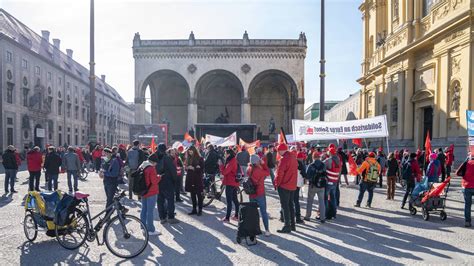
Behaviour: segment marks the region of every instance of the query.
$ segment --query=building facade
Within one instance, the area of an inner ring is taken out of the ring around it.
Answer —
[[[346,99],[340,102],[333,107],[325,113],[325,121],[335,122],[351,120],[359,119],[360,115],[360,93],[359,91],[353,94],[352,94]]]
[[[2,150],[9,144],[19,147],[37,145],[44,148],[48,144],[57,146],[62,145],[84,146],[88,143],[89,133],[89,71],[73,59],[73,50],[67,48],[66,53],[60,52],[60,39],[53,39],[53,44],[50,43],[48,30],[39,35],[4,10],[0,8],[0,82],[2,91],[0,102],[1,115],[0,120],[0,146]],[[128,143],[129,139],[129,125],[134,122],[134,114],[127,104],[121,97],[116,90],[105,82],[105,76],[96,79],[97,89],[96,93],[97,141],[103,144]]]
[[[466,110],[474,108],[474,46],[473,42],[474,32],[474,0],[366,0],[359,6],[362,14],[363,43],[362,77],[357,81],[362,86],[360,100],[361,118],[383,114],[387,114],[391,143],[397,147],[417,148],[423,147],[425,138],[429,132],[434,147],[445,147],[451,143],[455,143],[458,159],[462,159],[466,156],[467,137]]]
[[[298,39],[284,39],[278,40],[250,39],[246,31],[242,39],[196,39],[192,31],[188,39],[180,40],[142,40],[138,32],[133,39],[133,54],[135,61],[135,88],[136,120],[137,124],[143,124],[145,112],[145,91],[150,89],[152,123],[169,123],[171,136],[176,139],[182,138],[184,132],[193,129],[196,123],[255,123],[264,136],[269,136],[269,123],[273,119],[275,128],[283,127],[287,132],[291,131],[291,119],[296,118],[303,119],[304,105],[304,61],[306,54],[306,36],[301,32]]]
[[[305,109],[304,114],[304,120],[311,121],[315,120],[319,120],[320,108],[320,103],[314,103]],[[325,114],[340,102],[341,101],[325,101],[325,109],[326,113]],[[325,120],[327,121],[331,121],[327,119],[327,118],[325,115]]]

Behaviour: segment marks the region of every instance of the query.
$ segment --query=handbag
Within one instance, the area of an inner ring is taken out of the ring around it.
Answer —
[[[250,171],[250,173],[249,177],[244,180],[242,184],[244,192],[249,195],[256,194],[256,188],[252,181],[251,176],[253,171]]]

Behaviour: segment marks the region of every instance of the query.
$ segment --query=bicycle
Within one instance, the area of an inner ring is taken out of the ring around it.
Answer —
[[[220,175],[212,175],[206,174],[204,178],[203,202],[203,207],[206,207],[210,205],[214,200],[214,199],[221,200],[221,196],[225,191],[225,185],[222,184],[222,179]],[[239,188],[237,192],[240,196],[239,197],[239,202],[243,202],[242,190],[239,185]],[[240,183],[244,180],[240,177],[239,177],[235,179],[237,179]],[[214,176],[214,179],[212,179],[212,176]]]
[[[82,181],[86,180],[90,171],[88,166],[87,163],[88,162],[84,162],[83,164],[82,162],[81,169],[79,171],[78,176]]]
[[[122,258],[132,258],[141,254],[148,244],[148,232],[145,226],[140,219],[132,215],[126,214],[128,210],[121,204],[120,200],[126,196],[125,191],[118,191],[114,198],[113,203],[94,217],[91,217],[88,200],[89,194],[84,194],[76,191],[75,198],[80,201],[69,216],[72,221],[66,226],[55,226],[57,242],[63,247],[70,250],[76,249],[83,245],[85,241],[92,242],[96,240],[98,245],[106,244],[107,248],[115,255]],[[103,233],[102,242],[99,239],[99,231],[105,226]],[[98,223],[94,226],[93,221],[99,219]],[[116,213],[114,217],[111,216]]]

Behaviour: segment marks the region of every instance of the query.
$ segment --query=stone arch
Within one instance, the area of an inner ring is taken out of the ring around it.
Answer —
[[[290,75],[280,70],[272,69],[270,70],[266,70],[256,75],[250,83],[248,94],[251,108],[251,122],[257,124],[264,136],[265,135],[270,135],[269,128],[270,120],[273,118],[275,124],[276,132],[278,132],[281,126],[286,132],[290,132],[291,126],[291,120],[295,118],[295,107],[296,105],[298,92],[296,82],[292,79]]]
[[[172,70],[165,69],[156,71],[148,76],[145,80],[141,88],[140,94],[140,98],[145,99],[145,93],[148,88],[150,91],[151,113],[153,124],[161,124],[166,123],[169,127],[169,133],[171,137],[176,136],[182,136],[187,129],[188,110],[188,106],[190,95],[190,91],[189,84],[183,76],[177,72]],[[142,103],[144,107],[145,102]]]
[[[236,75],[226,70],[218,69],[206,72],[199,78],[196,84],[194,95],[197,105],[197,123],[216,123],[216,121],[220,116],[224,116],[228,123],[241,123],[241,105],[244,94],[244,91],[242,83]]]

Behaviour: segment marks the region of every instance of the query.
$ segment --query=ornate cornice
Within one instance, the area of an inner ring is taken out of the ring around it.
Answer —
[[[134,55],[134,59],[209,59],[207,58],[216,59],[232,59],[236,58],[243,59],[299,59],[305,59],[307,53],[140,53]]]

